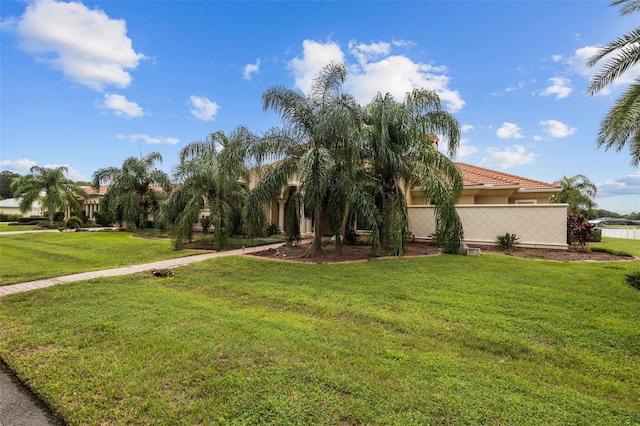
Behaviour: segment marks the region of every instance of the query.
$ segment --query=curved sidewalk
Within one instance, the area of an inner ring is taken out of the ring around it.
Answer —
[[[158,261],[150,263],[134,265],[124,267],[102,270],[93,271],[58,277],[51,278],[4,286],[0,286],[0,297],[6,296],[12,294],[48,287],[60,284],[97,278],[126,275],[157,269],[163,269],[174,268],[197,262],[219,257],[238,255],[260,251],[268,249],[281,247],[284,243],[277,243],[273,244],[225,251],[214,252]]]

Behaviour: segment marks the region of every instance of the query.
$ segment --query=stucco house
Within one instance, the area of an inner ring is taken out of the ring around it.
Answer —
[[[7,214],[17,214],[23,217],[42,216],[42,208],[38,202],[33,203],[30,210],[25,213],[21,213],[19,206],[21,199],[17,198],[7,198],[9,199],[0,200],[0,212]]]
[[[561,191],[561,186],[459,162],[455,162],[464,180],[463,193],[456,206],[464,227],[465,243],[472,245],[494,245],[496,236],[514,232],[519,238],[518,246],[567,250],[566,233],[567,204],[550,204],[551,197]],[[428,205],[418,189],[410,189],[406,194],[411,231],[415,238],[421,240],[429,240],[435,231],[434,206]],[[298,183],[295,176],[290,179],[288,188],[271,201],[265,207],[265,214],[268,222],[276,224],[281,230],[285,229],[285,213],[290,194],[297,189]],[[94,220],[100,199],[109,188],[105,186],[97,190],[91,187],[82,187],[90,195],[83,203],[82,207],[87,217]],[[313,233],[312,221],[300,214],[300,231],[303,235],[308,236]],[[250,188],[255,186],[257,177],[253,177]]]
[[[523,247],[534,247],[567,250],[566,231],[567,204],[550,204],[551,197],[561,191],[560,186],[515,175],[458,162],[456,164],[462,175],[464,183],[463,192],[456,207],[463,223],[466,244],[478,245],[495,245],[496,236],[514,232],[520,239],[517,245]],[[411,231],[415,238],[421,240],[429,240],[435,231],[434,207],[427,204],[419,189],[410,189],[405,195],[407,200]],[[265,206],[265,212],[268,222],[278,225],[281,230],[285,228],[285,214],[289,201],[289,196],[299,186],[294,176],[290,181],[287,189]],[[300,214],[300,230],[303,235],[311,235],[313,229],[311,220]]]

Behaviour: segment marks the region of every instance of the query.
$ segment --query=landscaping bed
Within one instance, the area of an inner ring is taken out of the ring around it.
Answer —
[[[344,263],[365,261],[386,258],[385,250],[381,248],[379,257],[371,257],[371,247],[366,245],[343,245],[341,255],[337,255],[334,243],[324,243],[321,255],[311,257],[305,256],[310,248],[310,242],[294,246],[284,246],[280,249],[270,249],[250,254],[258,257],[275,259],[285,261],[321,263]],[[517,248],[507,255],[516,257],[557,261],[604,261],[633,260],[634,256],[589,250],[585,252],[556,250],[537,248]],[[405,257],[433,256],[441,254],[441,249],[428,242],[412,242],[407,245]],[[484,246],[480,247],[482,254],[507,254],[494,247]]]

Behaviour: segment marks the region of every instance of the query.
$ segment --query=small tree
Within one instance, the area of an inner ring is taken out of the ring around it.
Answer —
[[[561,179],[553,183],[560,186],[562,190],[551,198],[551,203],[565,203],[569,204],[569,213],[575,214],[580,213],[589,216],[593,215],[593,208],[597,206],[594,198],[597,193],[597,187],[584,175],[580,174],[570,177],[565,176]]]
[[[594,225],[588,223],[582,215],[578,213],[579,214],[569,214],[567,218],[567,242],[573,250],[585,252],[587,251],[587,244],[591,241]]]
[[[34,166],[30,168],[31,174],[19,177],[13,180],[11,187],[16,198],[21,198],[20,207],[21,212],[25,213],[30,210],[33,203],[39,201],[48,216],[50,225],[53,225],[55,215],[57,211],[62,211],[68,206],[73,210],[77,209],[81,206],[78,197],[86,199],[87,193],[73,181],[63,175],[68,172],[68,168],[64,166],[50,168]]]

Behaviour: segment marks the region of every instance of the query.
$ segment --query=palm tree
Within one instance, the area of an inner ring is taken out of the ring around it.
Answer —
[[[243,127],[238,127],[227,137],[221,130],[208,136],[206,141],[192,143],[183,148],[180,154],[180,163],[175,169],[174,177],[179,183],[178,187],[163,203],[161,215],[166,222],[174,224],[176,233],[175,246],[179,247],[185,242],[191,240],[194,226],[203,209],[208,209],[210,222],[213,227],[216,247],[221,248],[226,246],[228,236],[232,233],[240,219],[249,194],[248,183],[250,179],[250,171],[245,162],[247,150],[255,137],[250,131]]]
[[[37,166],[33,166],[30,170],[31,174],[19,177],[12,182],[11,187],[13,191],[14,197],[21,199],[19,207],[21,212],[25,213],[30,210],[32,205],[35,201],[39,201],[49,218],[49,224],[53,226],[54,214],[58,211],[64,210],[67,205],[73,210],[80,208],[80,203],[78,197],[85,199],[89,196],[78,184],[63,175],[68,172],[68,168],[64,166],[49,168]]]
[[[98,190],[101,184],[108,184],[109,188],[101,201],[101,209],[115,209],[117,220],[135,224],[137,228],[142,228],[148,225],[150,213],[157,210],[161,196],[160,189],[167,193],[171,191],[171,183],[167,174],[163,171],[154,167],[156,163],[162,163],[162,155],[157,152],[152,152],[141,158],[129,157],[123,163],[121,168],[111,167],[100,169],[93,174],[93,186]]]
[[[322,69],[314,80],[310,95],[306,96],[283,86],[270,87],[263,95],[263,106],[265,110],[273,110],[282,116],[284,127],[270,130],[251,149],[259,165],[265,159],[277,159],[281,161],[264,170],[259,182],[252,192],[248,215],[254,231],[262,225],[261,206],[283,190],[292,176],[296,176],[299,183],[297,190],[306,217],[313,218],[314,239],[307,256],[314,256],[322,252],[322,225],[325,218],[329,221],[332,231],[336,235],[339,247],[344,220],[350,210],[359,210],[361,216],[375,225],[375,212],[373,200],[355,180],[356,171],[362,164],[359,147],[361,118],[361,109],[352,95],[340,93],[346,77],[346,70],[343,64],[331,63]],[[377,234],[374,233],[374,248],[377,248]]]
[[[423,89],[416,89],[407,94],[403,103],[396,102],[391,94],[378,94],[366,108],[367,139],[365,153],[369,163],[367,169],[384,219],[381,232],[383,243],[391,246],[390,255],[402,255],[409,236],[408,210],[405,193],[416,186],[435,207],[436,217],[436,233],[443,242],[446,252],[458,252],[463,234],[461,222],[455,208],[455,203],[461,194],[463,185],[462,177],[454,162],[438,151],[435,133],[444,134],[449,154],[454,155],[459,143],[460,131],[459,124],[451,114],[443,110],[439,98],[435,92]]]
[[[554,184],[562,187],[562,190],[551,199],[551,203],[569,203],[569,213],[573,214],[582,213],[588,218],[592,210],[597,205],[593,199],[597,193],[597,187],[585,175],[580,174],[570,177],[563,176],[560,180],[555,181]]]
[[[618,100],[601,122],[600,128],[596,142],[599,147],[604,145],[607,150],[613,146],[620,152],[628,142],[632,158],[631,164],[637,167],[640,163],[640,78],[635,78],[634,81]],[[598,53],[589,60],[588,66],[593,67],[601,61],[606,58],[604,65],[598,73],[594,76],[588,89],[589,94],[594,95],[612,83],[629,69],[640,62],[640,26],[600,49]],[[609,6],[623,5],[619,15],[626,15],[640,11],[640,0],[614,0]]]

